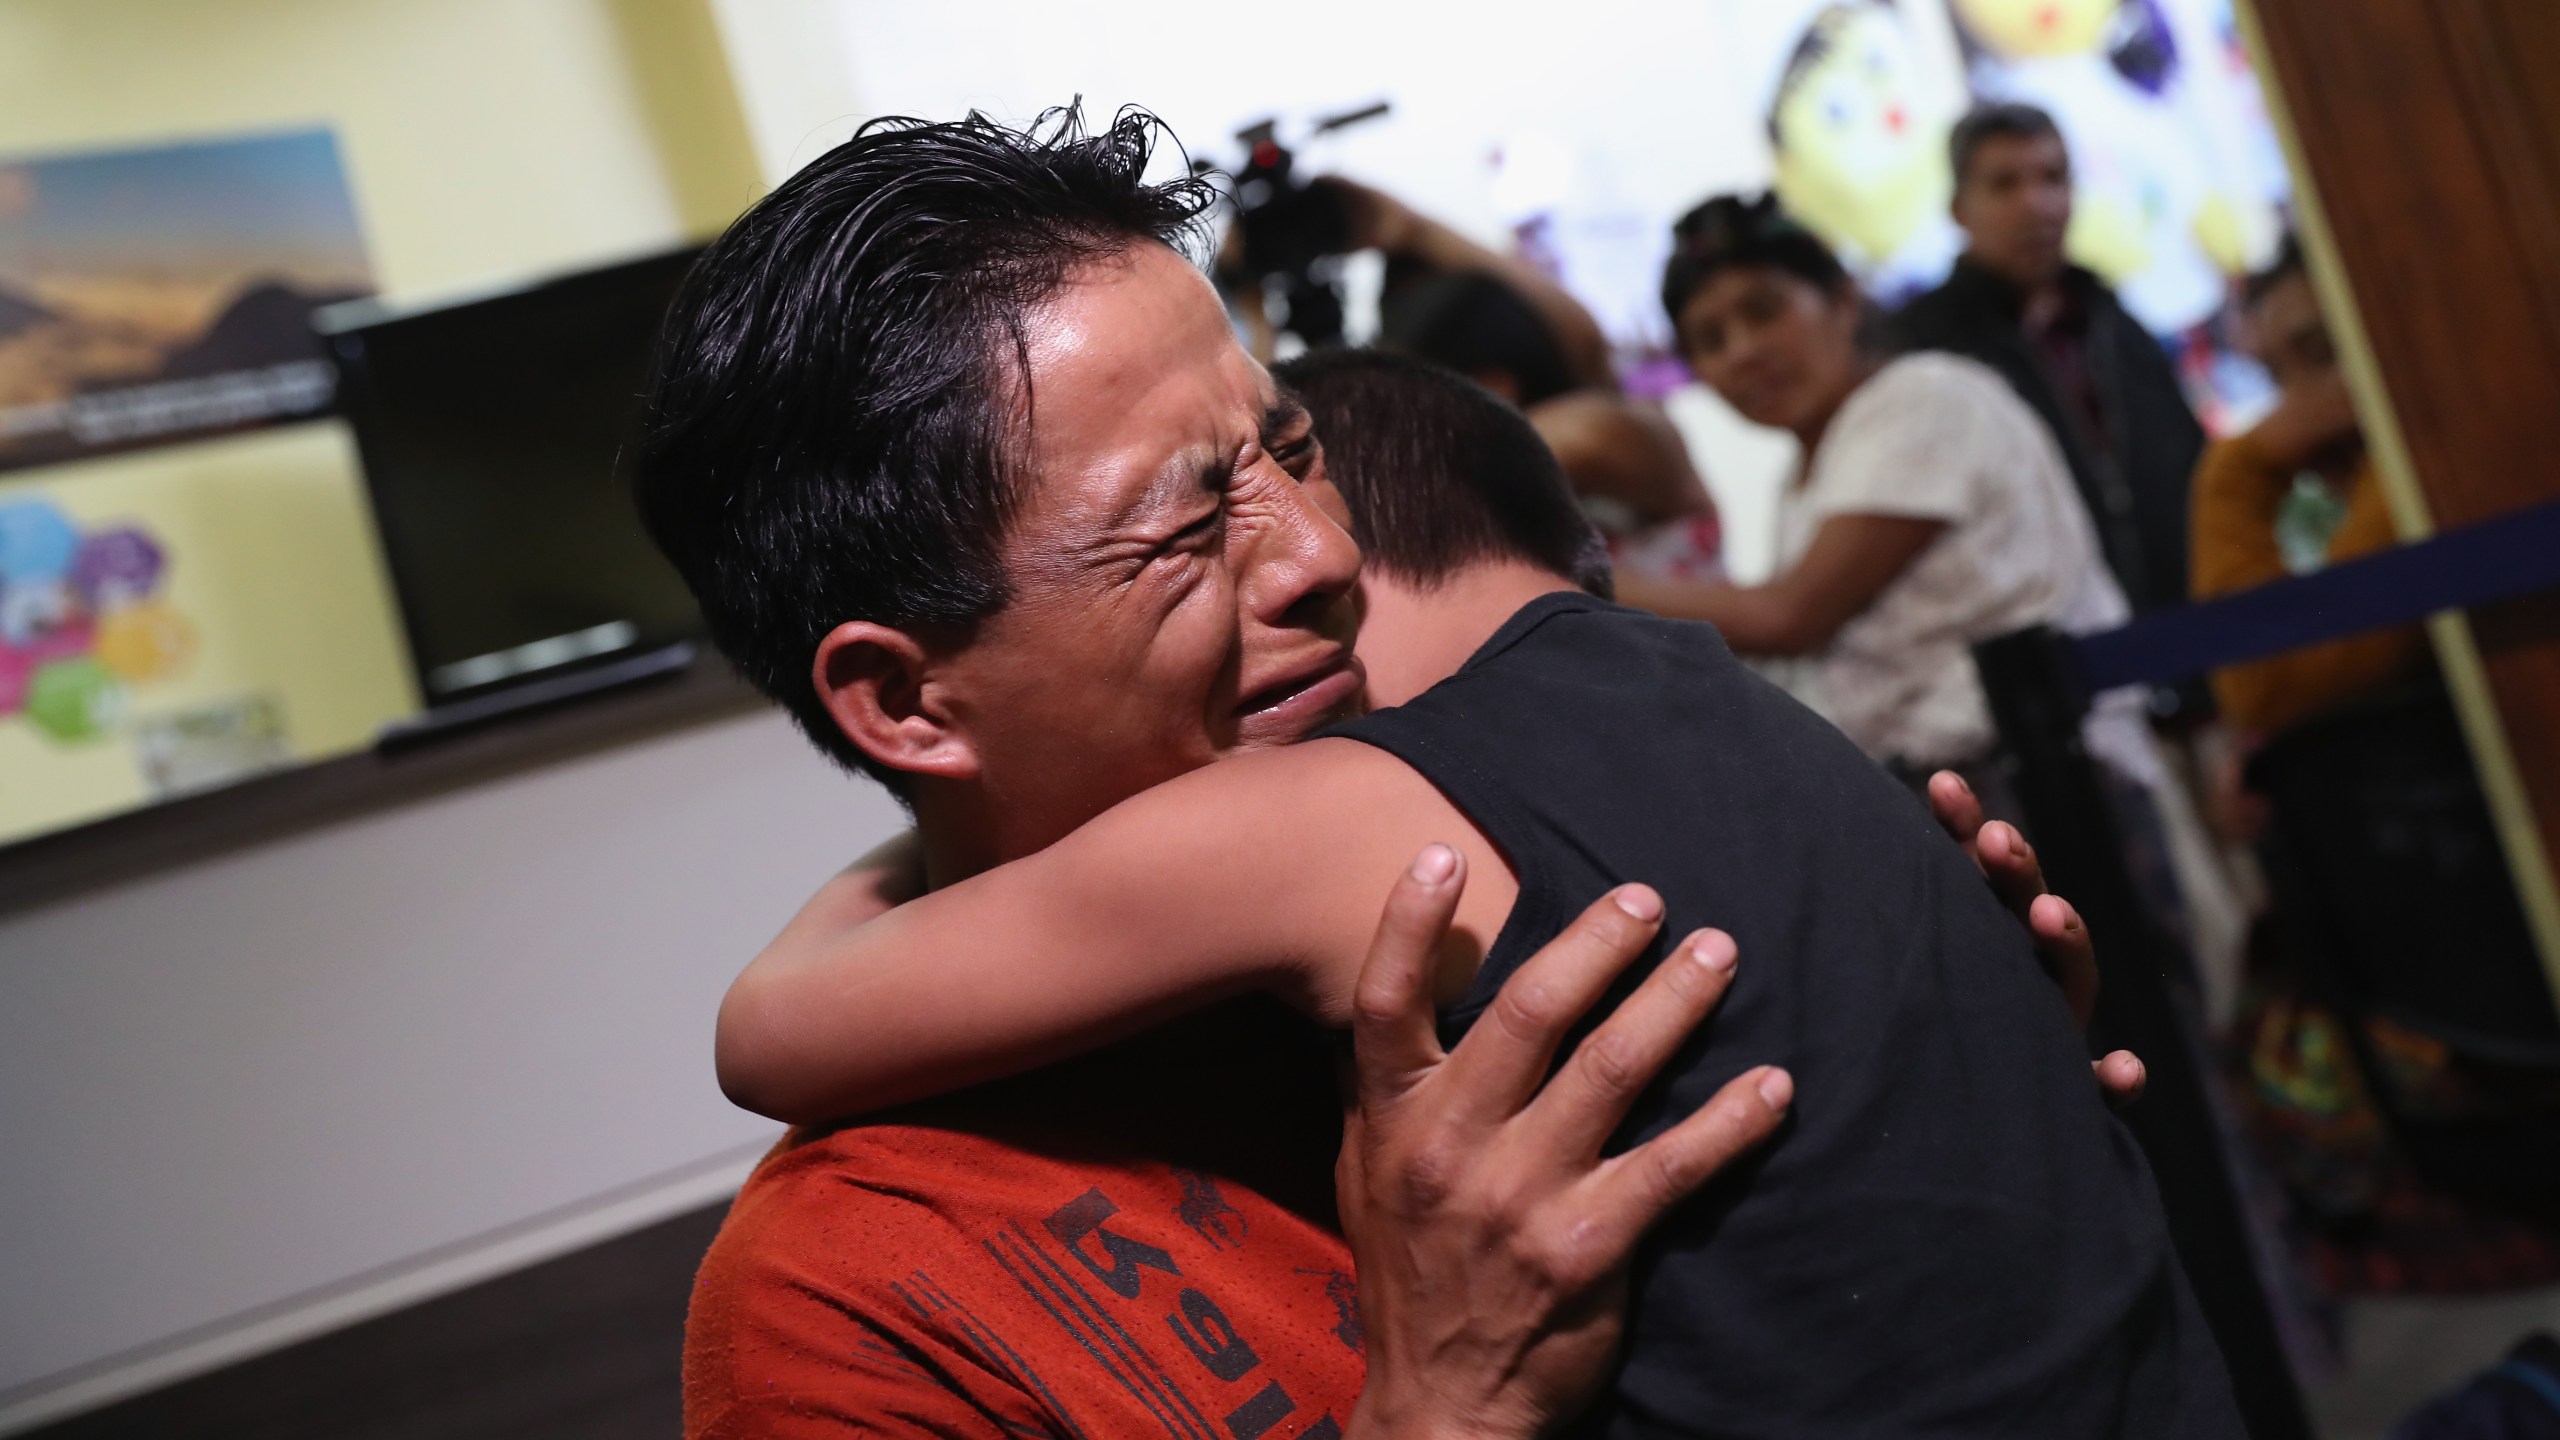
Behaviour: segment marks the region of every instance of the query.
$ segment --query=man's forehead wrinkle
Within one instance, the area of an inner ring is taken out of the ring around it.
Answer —
[[[1126,544],[1160,527],[1163,515],[1179,497],[1198,488],[1188,482],[1202,467],[1206,448],[1195,444],[1181,447],[1149,466],[1140,457],[1118,457],[1107,485],[1096,488],[1110,495],[1110,504],[1094,505],[1085,548],[1098,552]],[[1085,491],[1088,500],[1095,492]]]
[[[1193,477],[1216,461],[1217,445],[1197,440],[1164,454],[1145,444],[1119,445],[1085,458],[1055,457],[1045,471],[1059,483],[1043,486],[1047,519],[1038,546],[1045,557],[1079,568],[1116,564],[1161,542],[1181,499],[1200,490]]]
[[[1030,477],[1052,476],[1061,483],[1041,487],[1063,531],[1057,538],[1071,550],[1082,550],[1112,529],[1143,501],[1143,488],[1126,484],[1117,453],[1088,456],[1075,455],[1081,414],[1072,390],[1114,390],[1122,369],[1089,343],[1088,328],[1071,306],[1053,302],[1036,308],[1019,335],[1022,391],[1018,414],[1023,453],[1029,460]],[[1042,365],[1062,372],[1051,377],[1060,383],[1042,387],[1036,378]],[[1081,362],[1076,369],[1100,373],[1068,373],[1069,362]],[[1110,495],[1107,506],[1098,502],[1097,489]]]
[[[1157,257],[1142,247],[1128,254],[1074,270],[1053,297],[1025,312],[1017,341],[1025,392],[1016,419],[1023,429],[1028,489],[1023,503],[1039,517],[1024,533],[1023,559],[1078,568],[1117,564],[1195,519],[1216,471],[1234,464],[1273,420],[1275,387],[1244,351],[1204,281],[1168,251],[1163,273],[1148,272]]]

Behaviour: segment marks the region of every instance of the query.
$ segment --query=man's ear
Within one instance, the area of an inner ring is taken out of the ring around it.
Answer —
[[[954,725],[937,683],[940,657],[934,648],[909,632],[869,622],[842,623],[820,641],[813,664],[812,683],[837,727],[852,743],[879,764],[893,770],[957,780],[975,779],[979,765],[972,744]]]

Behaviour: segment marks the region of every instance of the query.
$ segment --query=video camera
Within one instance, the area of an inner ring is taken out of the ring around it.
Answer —
[[[1239,258],[1220,278],[1231,286],[1258,286],[1275,329],[1296,335],[1309,349],[1339,343],[1343,333],[1343,305],[1339,282],[1339,259],[1348,248],[1350,219],[1344,194],[1329,185],[1294,176],[1294,153],[1278,141],[1280,122],[1275,116],[1239,130],[1236,138],[1247,147],[1246,165],[1234,173],[1231,197],[1237,212]],[[1307,140],[1388,114],[1391,104],[1383,101],[1358,109],[1315,119],[1306,131]]]

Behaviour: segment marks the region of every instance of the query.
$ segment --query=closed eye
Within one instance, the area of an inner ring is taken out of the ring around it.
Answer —
[[[1226,506],[1222,495],[1217,505],[1198,518],[1169,535],[1157,548],[1157,555],[1161,556],[1185,549],[1212,538],[1221,530],[1226,513]]]
[[[1282,389],[1266,406],[1259,429],[1259,442],[1263,451],[1295,478],[1305,481],[1319,450],[1315,431],[1306,407],[1293,395]]]
[[[1310,430],[1295,438],[1273,446],[1270,451],[1272,458],[1291,474],[1303,480],[1318,449],[1314,433]]]

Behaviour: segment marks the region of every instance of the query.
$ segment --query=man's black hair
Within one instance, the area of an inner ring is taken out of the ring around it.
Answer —
[[[1412,357],[1374,350],[1335,350],[1314,353],[1275,368],[1275,378],[1305,404],[1323,451],[1325,471],[1343,494],[1367,565],[1419,589],[1432,589],[1472,564],[1513,559],[1571,579],[1587,591],[1607,599],[1613,592],[1607,545],[1579,507],[1552,451],[1518,409],[1463,375]]]
[[[1010,596],[999,548],[1012,509],[1029,313],[1052,297],[1075,267],[1154,242],[1182,247],[1215,193],[1191,177],[1151,184],[1145,176],[1163,127],[1152,115],[1126,109],[1097,134],[1070,105],[1016,130],[977,115],[942,124],[895,116],[871,121],[748,210],[699,260],[671,305],[632,471],[643,522],[697,597],[717,646],[836,759],[899,786],[845,738],[824,709],[810,674],[819,641],[844,621],[958,630],[995,613]]]
[[[1765,267],[1792,274],[1830,292],[1851,282],[1847,271],[1827,243],[1783,211],[1773,194],[1756,196],[1724,195],[1703,202],[1675,222],[1672,250],[1664,269],[1662,300],[1677,334],[1683,310],[1719,271],[1737,267]]]
[[[2254,309],[2279,285],[2287,279],[2308,276],[2307,261],[2298,234],[2289,231],[2284,236],[2277,256],[2269,266],[2247,278],[2243,286],[2243,309]]]
[[[2063,137],[2060,129],[2050,113],[2034,105],[2018,102],[2002,102],[1979,105],[1960,118],[1949,131],[1949,154],[1952,178],[1959,189],[1966,181],[1970,165],[1986,142],[2005,139],[2025,140]]]
[[[1520,406],[1533,405],[1576,388],[1563,350],[1545,319],[1505,281],[1476,271],[1425,275],[1391,288],[1381,301],[1379,344],[1383,348],[1416,356],[1473,377],[1499,371],[1512,377]]]

